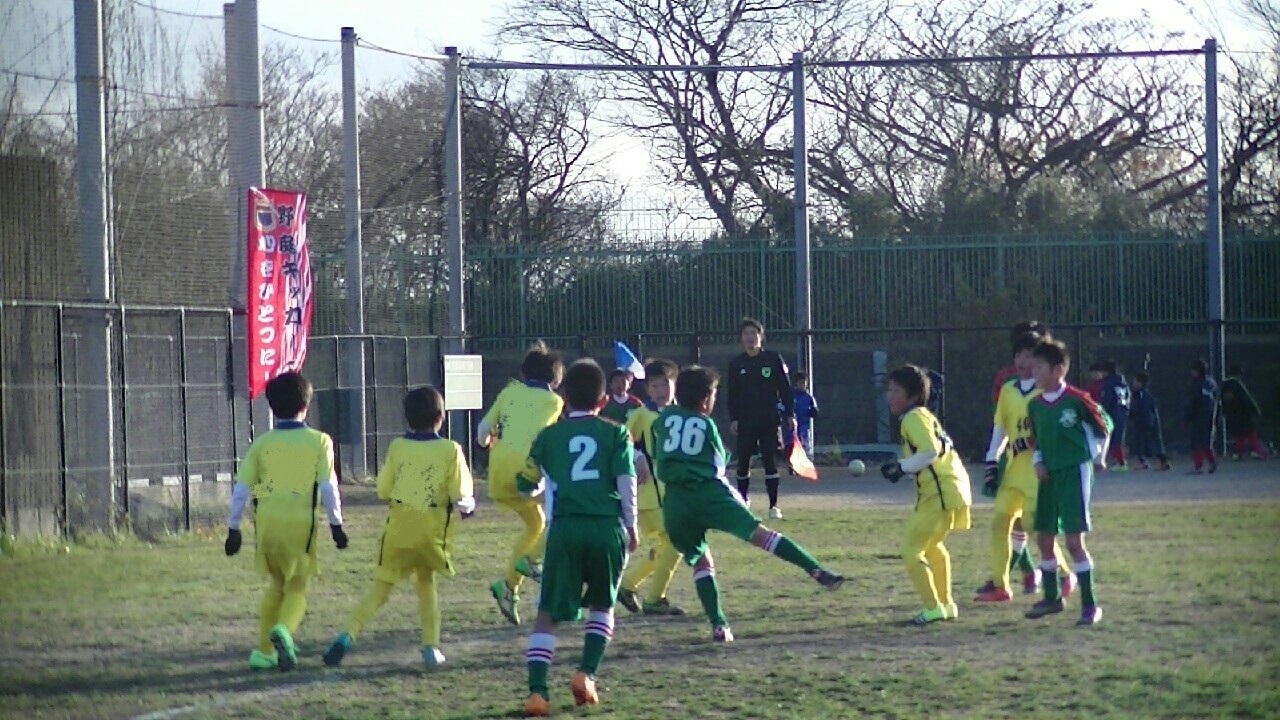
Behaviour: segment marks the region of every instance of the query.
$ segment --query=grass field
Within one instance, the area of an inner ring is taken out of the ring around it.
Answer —
[[[1102,504],[1094,514],[1099,531],[1091,537],[1105,619],[1098,627],[1076,629],[1077,599],[1064,615],[1033,622],[1021,618],[1030,598],[989,608],[968,601],[985,576],[990,506],[975,508],[975,530],[951,536],[960,619],[922,629],[902,625],[917,608],[898,555],[898,539],[910,506],[821,510],[822,503],[799,503],[776,525],[851,579],[838,594],[823,592],[794,568],[723,535],[714,537],[726,607],[739,641],[729,646],[711,644],[686,569],[678,573],[671,598],[695,612],[680,620],[629,616],[624,608],[600,677],[602,705],[586,711],[574,710],[566,688],[581,645],[581,625],[563,627],[553,677],[553,709],[557,715],[608,718],[1263,718],[1280,716],[1280,566],[1280,500]],[[347,510],[351,549],[322,548],[323,575],[312,588],[309,613],[299,634],[304,663],[290,675],[247,670],[262,582],[252,571],[251,550],[232,560],[222,555],[221,536],[180,536],[151,546],[134,541],[57,551],[28,547],[0,560],[0,717],[85,718],[461,718],[516,717],[525,691],[523,652],[527,629],[505,625],[485,591],[515,526],[488,506],[460,532],[459,577],[442,584],[448,669],[428,675],[421,667],[413,590],[403,586],[368,628],[340,671],[324,668],[318,657],[366,588],[383,509],[354,493]],[[521,608],[531,615],[533,592],[527,589]]]

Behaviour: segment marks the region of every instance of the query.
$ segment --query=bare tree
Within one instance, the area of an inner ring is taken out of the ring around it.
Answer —
[[[1035,62],[1026,57],[1034,54],[1121,49],[1151,41],[1142,21],[1090,20],[1088,2],[965,0],[885,14],[877,30],[883,42],[849,51],[890,57],[939,58],[984,55],[1011,56],[1005,62],[830,70],[817,73],[814,103],[823,110],[811,141],[814,185],[830,200],[829,213],[864,206],[866,197],[882,197],[900,217],[899,231],[978,231],[1024,228],[1030,191],[1051,184],[1116,188],[1143,195],[1152,207],[1167,205],[1195,172],[1196,158],[1181,151],[1194,147],[1196,88],[1188,86],[1178,63],[1093,60]],[[1132,177],[1131,154],[1144,149],[1178,152],[1182,161],[1163,176]],[[856,228],[860,218],[847,217],[844,221]]]
[[[567,48],[578,60],[633,65],[706,65],[707,71],[618,72],[600,82],[602,94],[619,104],[614,121],[622,128],[653,140],[653,152],[672,182],[698,191],[730,238],[772,231],[790,224],[791,212],[786,134],[791,111],[790,78],[785,72],[747,73],[715,71],[714,66],[789,64],[791,50],[807,48],[819,53],[862,17],[850,2],[813,0],[735,0],[720,5],[702,0],[641,3],[624,0],[521,0],[512,9],[502,37],[513,41],[530,43],[548,52]]]

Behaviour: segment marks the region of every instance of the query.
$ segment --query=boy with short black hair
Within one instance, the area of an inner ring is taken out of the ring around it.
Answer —
[[[435,577],[452,577],[455,573],[451,552],[456,526],[451,517],[455,506],[465,520],[475,511],[472,478],[460,445],[438,434],[444,422],[444,401],[437,389],[427,386],[411,390],[403,400],[403,410],[410,432],[392,441],[377,480],[377,497],[389,503],[388,516],[379,545],[373,585],[324,656],[326,666],[338,666],[363,627],[386,602],[398,581],[415,574],[422,634],[422,657],[429,670],[443,664],[446,658],[440,650],[441,616]]]
[[[599,416],[621,424],[625,424],[629,415],[643,406],[643,402],[630,392],[634,378],[631,372],[623,367],[614,370],[609,374],[608,383],[609,393]]]
[[[599,703],[595,677],[614,628],[613,608],[627,553],[636,550],[636,483],[632,444],[624,427],[596,415],[604,394],[604,373],[592,359],[573,362],[566,375],[564,389],[569,409],[567,417],[539,432],[517,481],[520,491],[528,497],[543,494],[550,519],[537,617],[526,651],[529,694],[524,705],[525,716],[544,716],[550,713],[548,677],[556,643],[555,630],[559,623],[576,620],[582,607],[589,609],[581,660],[570,687],[576,705]]]
[[[720,376],[712,369],[695,365],[682,369],[676,381],[676,404],[665,408],[654,423],[653,449],[657,474],[665,482],[667,493],[663,507],[665,526],[673,545],[693,568],[697,595],[712,626],[712,639],[719,642],[730,642],[734,637],[720,605],[719,589],[715,579],[713,558],[706,541],[707,530],[720,530],[750,543],[799,567],[823,587],[834,590],[843,584],[845,578],[825,569],[803,548],[778,532],[768,529],[751,513],[741,495],[729,484],[726,472],[726,452],[715,422],[710,417],[716,398]]]
[[[652,543],[649,551],[628,569],[622,578],[618,594],[619,601],[631,612],[642,612],[648,615],[681,616],[686,613],[683,609],[670,603],[666,596],[681,555],[672,545],[665,528],[662,508],[666,493],[662,481],[654,474],[653,451],[653,424],[662,409],[674,402],[675,382],[679,372],[676,363],[666,359],[652,359],[645,366],[647,400],[642,408],[631,413],[625,424],[634,443],[638,482],[638,525],[640,536]],[[643,601],[638,597],[638,587],[652,575],[651,583]]]
[[[793,437],[798,437],[806,454],[812,457],[813,453],[813,441],[814,435],[813,422],[818,416],[819,410],[816,400],[809,390],[809,375],[803,371],[796,371],[791,375],[794,413],[796,421],[796,427],[793,435],[789,424],[783,424],[783,442],[784,454],[789,451]]]
[[[958,617],[958,609],[952,594],[950,556],[943,542],[952,530],[968,530],[971,525],[971,494],[968,474],[954,445],[938,420],[925,406],[930,391],[930,381],[925,370],[913,365],[905,365],[889,373],[885,394],[890,413],[901,418],[902,458],[881,465],[881,474],[895,484],[905,476],[913,476],[916,488],[916,501],[902,546],[902,555],[908,576],[925,606],[910,622],[921,626]]]
[[[518,592],[525,576],[539,582],[541,575],[545,520],[542,504],[524,496],[517,490],[517,474],[525,467],[530,449],[538,433],[560,417],[564,402],[555,392],[564,373],[561,357],[540,340],[529,348],[521,364],[521,383],[513,382],[503,389],[479,424],[477,436],[481,447],[492,445],[488,473],[488,493],[493,502],[514,512],[523,523],[523,531],[513,548],[505,578],[494,581],[489,588],[502,615],[512,624],[519,625]]]
[[[1041,554],[1044,597],[1025,614],[1028,619],[1035,619],[1064,610],[1053,549],[1057,534],[1063,531],[1080,590],[1082,610],[1078,625],[1094,625],[1101,619],[1101,609],[1096,600],[1093,578],[1094,563],[1085,546],[1084,535],[1091,530],[1090,503],[1095,467],[1102,469],[1112,423],[1102,408],[1083,392],[1067,384],[1065,379],[1070,366],[1070,357],[1065,344],[1057,340],[1044,340],[1034,350],[1033,374],[1041,394],[1030,403],[1028,410],[1035,445],[1034,456],[1036,473],[1041,481],[1034,522]]]
[[[1160,462],[1156,470],[1167,471],[1170,467],[1163,443],[1160,417],[1156,401],[1149,389],[1150,375],[1145,372],[1134,373],[1132,401],[1129,413],[1128,437],[1131,451],[1136,460],[1135,468],[1143,470],[1150,468],[1147,458],[1154,458]]]
[[[305,613],[309,579],[318,573],[316,503],[323,505],[335,544],[340,551],[349,545],[342,523],[341,502],[336,479],[332,438],[323,432],[307,427],[304,421],[314,393],[311,383],[298,372],[285,372],[268,381],[265,394],[276,421],[274,429],[254,440],[238,469],[232,493],[225,552],[229,557],[238,553],[242,543],[240,523],[244,509],[252,498],[256,540],[256,568],[272,580],[260,606],[259,644],[249,657],[250,668],[290,670],[298,663],[294,637]]]

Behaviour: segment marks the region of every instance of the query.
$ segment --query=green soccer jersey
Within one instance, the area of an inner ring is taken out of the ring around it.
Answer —
[[[631,441],[623,426],[593,415],[580,415],[563,419],[542,430],[535,439],[527,465],[518,478],[518,488],[524,492],[532,491],[541,477],[548,481],[547,491],[551,497],[551,514],[553,518],[569,516],[599,516],[622,517],[622,506],[616,480],[619,476],[636,476]]]
[[[644,406],[639,399],[632,395],[626,395],[623,402],[619,402],[612,396],[607,398],[604,405],[599,414],[600,416],[624,425],[629,415],[636,410]]]
[[[1113,427],[1111,419],[1089,395],[1068,384],[1058,391],[1042,393],[1028,403],[1028,415],[1031,421],[1037,460],[1050,471],[1068,468],[1090,461],[1101,452]]]
[[[666,485],[693,484],[709,481],[723,482],[726,477],[726,452],[715,422],[702,414],[674,405],[663,409],[652,425],[654,447],[648,449],[656,464],[656,473]]]

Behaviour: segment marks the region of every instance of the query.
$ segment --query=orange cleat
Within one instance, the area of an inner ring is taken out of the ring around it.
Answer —
[[[589,705],[594,705],[599,703],[599,699],[594,679],[590,676],[583,672],[579,671],[573,678],[570,687],[576,706]]]
[[[539,693],[533,691],[526,699],[524,706],[524,717],[544,717],[549,716],[550,712],[549,701]]]

